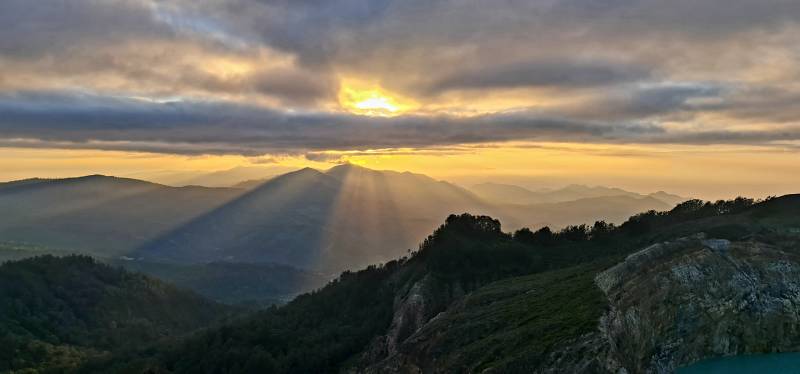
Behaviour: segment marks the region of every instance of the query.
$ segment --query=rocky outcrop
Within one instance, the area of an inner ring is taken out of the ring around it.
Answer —
[[[430,275],[428,275],[413,283],[403,292],[399,292],[394,301],[394,311],[391,324],[385,335],[379,336],[372,341],[367,350],[361,354],[360,363],[356,372],[384,372],[388,371],[401,372],[415,372],[414,365],[409,364],[402,360],[395,360],[399,363],[390,362],[385,359],[398,357],[398,346],[409,338],[426,324],[434,319],[455,300],[463,298],[466,293],[461,284],[457,282],[449,283],[438,280]]]
[[[705,358],[754,353],[800,351],[800,258],[796,251],[796,243],[789,246],[777,247],[759,241],[731,242],[697,235],[654,245],[628,256],[624,261],[597,275],[595,284],[608,296],[609,308],[599,322],[598,331],[582,337],[551,355],[546,372],[670,373],[677,368]]]

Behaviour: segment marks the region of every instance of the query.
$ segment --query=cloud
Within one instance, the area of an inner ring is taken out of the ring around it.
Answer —
[[[650,77],[650,73],[640,67],[601,61],[577,61],[563,60],[561,61],[535,61],[505,65],[489,65],[467,71],[461,71],[443,78],[430,86],[429,90],[436,93],[444,91],[460,89],[480,89],[503,88],[538,87],[578,88],[603,86],[640,81]]]
[[[456,144],[530,139],[581,142],[771,143],[795,139],[800,117],[797,107],[800,87],[792,83],[800,76],[800,2],[793,0],[568,0],[487,2],[479,0],[331,0],[322,2],[305,0],[176,0],[168,2],[149,0],[8,0],[0,2],[0,127],[3,145],[145,150],[157,152],[262,154],[269,152],[307,153],[316,151],[438,147]],[[336,98],[341,78],[376,83],[383,91],[420,102],[420,112],[392,118],[359,117],[341,112]]]
[[[124,98],[97,97],[85,94],[50,94],[29,93],[0,97],[0,130],[4,135],[4,146],[42,146],[123,150],[192,154],[215,153],[252,155],[271,154],[315,154],[327,150],[357,150],[437,147],[464,144],[527,140],[602,143],[678,143],[693,144],[740,143],[759,144],[800,139],[800,127],[751,131],[703,130],[699,131],[670,131],[656,124],[637,122],[607,122],[548,117],[535,112],[524,111],[490,114],[467,117],[440,115],[428,116],[410,115],[387,118],[377,118],[338,113],[314,112],[291,112],[230,103],[208,102],[155,102]]]
[[[330,70],[320,67],[310,70],[297,65],[296,56],[270,49],[269,45],[249,44],[258,41],[246,36],[239,37],[228,30],[227,21],[214,20],[212,16],[199,14],[186,4],[128,0],[95,1],[91,0],[65,1],[43,0],[33,4],[24,1],[11,0],[0,2],[0,68],[4,73],[0,85],[0,91],[73,89],[77,87],[113,95],[136,95],[156,98],[182,96],[212,98],[228,98],[296,107],[308,107],[335,99],[336,82]]]
[[[77,147],[132,150],[141,144],[141,150],[171,153],[238,153],[248,155],[285,152],[294,153],[317,150],[354,150],[437,146],[457,144],[530,139],[609,141],[633,139],[641,135],[662,132],[657,126],[632,123],[615,124],[542,117],[526,112],[501,113],[469,117],[408,115],[390,118],[377,118],[340,113],[310,112],[298,113],[229,103],[207,102],[169,102],[163,103],[123,98],[94,97],[90,95],[26,93],[0,97],[0,129],[6,138],[52,142],[68,147],[71,142]]]
[[[590,118],[606,120],[638,120],[648,119],[652,121],[656,119],[667,120],[684,119],[700,112],[720,109],[729,98],[733,89],[725,85],[714,83],[693,83],[667,82],[666,83],[639,85],[627,85],[604,90],[602,95],[592,95],[587,99],[552,109],[554,111],[575,118]]]

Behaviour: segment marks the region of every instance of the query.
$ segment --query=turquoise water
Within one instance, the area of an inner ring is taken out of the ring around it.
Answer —
[[[757,373],[762,374],[800,374],[800,353],[783,353],[779,354],[772,354],[730,357],[706,360],[677,370],[677,374],[715,374],[719,373],[732,374]]]

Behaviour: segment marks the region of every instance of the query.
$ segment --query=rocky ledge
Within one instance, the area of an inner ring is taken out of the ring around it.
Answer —
[[[624,261],[597,275],[595,282],[608,298],[609,308],[600,320],[597,332],[586,335],[550,356],[547,372],[672,373],[679,367],[710,357],[772,352],[800,351],[800,257],[793,248],[778,247],[756,240],[738,242],[709,238],[702,234],[654,245],[628,256]]]

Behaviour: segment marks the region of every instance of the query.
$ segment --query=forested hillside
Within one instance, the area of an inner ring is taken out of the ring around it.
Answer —
[[[600,221],[591,226],[571,226],[556,233],[546,228],[533,232],[524,228],[512,234],[502,232],[499,221],[483,216],[453,215],[408,257],[356,272],[344,272],[337,280],[321,290],[300,297],[285,306],[261,312],[243,321],[199,334],[179,344],[93,363],[86,371],[146,370],[151,369],[182,373],[247,372],[336,372],[343,370],[374,372],[396,371],[455,372],[467,371],[526,372],[543,369],[555,351],[594,330],[608,303],[593,282],[594,276],[634,251],[652,243],[702,231],[727,240],[743,240],[751,236],[774,241],[797,230],[800,196],[788,196],[756,204],[748,199],[704,203],[693,199],[668,212],[647,212],[633,217],[618,227]]]
[[[156,280],[105,265],[85,256],[70,256],[64,257],[42,256],[0,265],[0,347],[0,372],[29,369],[58,372],[74,368],[85,360],[153,343],[165,338],[175,337],[199,328],[210,326],[232,315],[233,310]]]

